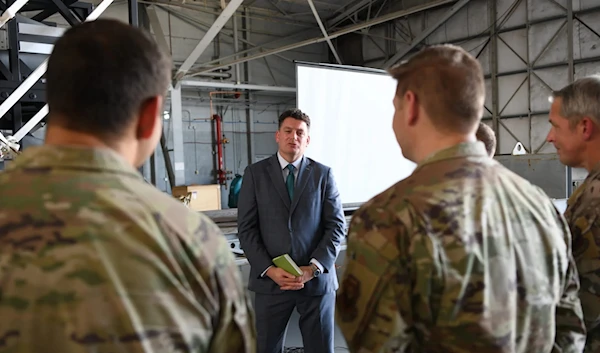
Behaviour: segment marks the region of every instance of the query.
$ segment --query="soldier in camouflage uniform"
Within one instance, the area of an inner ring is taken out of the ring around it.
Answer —
[[[461,48],[452,46],[432,46],[418,53],[407,62],[389,71],[398,80],[393,127],[404,156],[418,164],[413,174],[367,202],[354,215],[350,225],[345,268],[337,300],[337,321],[348,343],[351,352],[442,352],[446,353],[489,352],[533,353],[552,352],[581,352],[585,342],[585,329],[577,293],[579,285],[571,250],[570,232],[566,223],[544,192],[510,171],[489,156],[482,142],[476,141],[475,133],[484,105],[484,80],[480,65],[475,58]]]
[[[150,37],[128,25],[113,20],[99,20],[72,27],[54,46],[47,72],[47,99],[50,108],[45,145],[26,149],[0,177],[0,352],[49,352],[66,353],[103,352],[255,352],[255,335],[252,311],[231,253],[219,229],[205,216],[189,211],[183,204],[146,183],[136,169],[154,151],[162,129],[163,98],[170,81],[171,62]]]
[[[484,143],[487,152],[490,157],[494,157],[497,143],[495,133],[493,129],[486,124],[481,121],[476,132],[476,139]]]
[[[550,114],[551,129],[546,139],[555,145],[559,157],[562,163],[571,167],[584,168],[589,172],[584,182],[569,198],[565,216],[572,232],[573,242],[573,251],[579,275],[581,286],[579,294],[581,300],[587,331],[586,352],[600,352],[600,76],[590,76],[578,80],[559,91],[554,93]]]

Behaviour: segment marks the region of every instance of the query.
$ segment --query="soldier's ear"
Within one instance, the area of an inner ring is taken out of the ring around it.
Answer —
[[[417,95],[411,90],[407,90],[403,97],[403,105],[406,110],[406,117],[407,121],[406,122],[408,126],[413,126],[417,123],[419,116],[419,103]]]
[[[162,108],[163,98],[160,96],[155,96],[145,101],[140,108],[138,115],[137,124],[137,139],[147,139],[153,136],[154,131],[157,127],[157,122],[160,121],[160,116],[162,113]]]

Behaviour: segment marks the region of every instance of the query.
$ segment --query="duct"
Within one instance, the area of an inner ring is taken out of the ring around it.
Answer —
[[[392,57],[383,64],[383,68],[388,67],[394,64],[401,59],[420,43],[428,37],[436,30],[442,25],[448,21],[449,19],[466,5],[468,4],[470,0],[461,0],[454,5],[451,9],[447,11],[441,19],[421,33],[415,38],[407,48],[402,51],[398,52]]]
[[[277,92],[285,92],[296,93],[296,87],[271,86],[265,85],[241,84],[222,82],[212,82],[196,80],[184,80],[180,82],[181,86],[194,87],[217,88],[229,89],[233,90],[237,89],[242,90],[266,91]]]
[[[227,6],[222,12],[209,29],[189,56],[181,66],[175,76],[175,81],[181,80],[187,72],[207,48],[219,32],[241,4],[244,0],[231,0]]]
[[[328,45],[334,56],[338,64],[342,64],[342,62],[323,24],[316,8],[312,0],[307,0],[309,4],[314,16],[323,35],[326,40]]]
[[[440,1],[430,2],[426,4],[415,6],[409,9],[393,12],[365,22],[350,26],[330,34],[329,37],[331,39],[366,28],[377,25],[402,17],[434,8],[454,2],[454,0],[438,0]],[[309,45],[323,42],[327,39],[321,36],[278,48],[268,50],[264,50],[256,54],[247,56],[242,58],[219,64],[222,59],[220,59],[206,63],[205,65],[217,64],[209,68],[200,69],[189,73],[191,75],[211,71],[217,68],[238,64],[272,55]],[[256,48],[261,50],[264,48]]]

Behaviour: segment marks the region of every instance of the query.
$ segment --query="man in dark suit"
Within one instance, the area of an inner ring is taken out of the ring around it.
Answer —
[[[298,109],[285,111],[279,118],[279,127],[275,137],[279,147],[277,154],[246,168],[238,202],[238,238],[251,267],[249,283],[249,290],[254,291],[259,353],[273,353],[282,351],[286,327],[294,308],[298,309],[305,353],[333,353],[333,345],[335,293],[338,287],[335,264],[345,232],[345,220],[339,193],[330,168],[303,156],[309,141],[310,118]],[[286,253],[298,264],[304,275],[296,277],[273,265],[272,259]]]

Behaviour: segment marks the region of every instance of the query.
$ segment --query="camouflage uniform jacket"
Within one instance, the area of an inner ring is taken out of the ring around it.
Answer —
[[[569,199],[565,216],[570,226],[573,238],[573,251],[581,283],[580,296],[585,321],[588,333],[585,352],[600,352],[600,162],[589,173],[585,181],[572,195]]]
[[[352,352],[423,352],[464,353],[469,352],[504,353],[581,352],[585,341],[585,330],[578,293],[579,284],[571,250],[571,240],[567,223],[544,193],[488,156],[482,142],[460,144],[434,154],[418,165],[413,174],[372,199],[361,207],[353,217],[350,226],[345,268],[337,301],[337,320]]]
[[[66,353],[103,352],[255,352],[254,316],[232,255],[218,227],[203,215],[189,211],[183,204],[144,182],[139,173],[111,150],[41,146],[28,148],[0,176],[0,352],[55,352]]]

